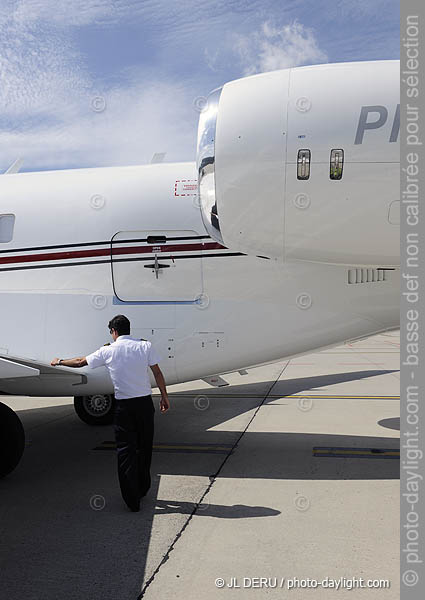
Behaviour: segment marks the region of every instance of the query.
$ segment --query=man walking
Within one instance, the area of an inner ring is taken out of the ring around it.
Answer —
[[[160,409],[162,413],[167,411],[170,405],[162,372],[158,365],[159,358],[149,341],[134,340],[130,335],[130,321],[123,315],[117,315],[109,322],[108,326],[114,342],[110,345],[103,346],[88,356],[69,359],[60,359],[56,358],[51,361],[52,366],[60,365],[70,367],[79,368],[87,365],[91,368],[106,367],[113,383],[115,392],[114,428],[117,451],[118,474],[122,496],[128,507],[133,511],[139,511],[141,498],[146,495],[151,485],[150,470],[154,428],[154,408],[148,371],[148,365],[152,371],[161,394]]]

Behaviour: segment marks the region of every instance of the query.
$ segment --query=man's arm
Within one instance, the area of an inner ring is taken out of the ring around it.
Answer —
[[[158,364],[155,364],[150,366],[161,394],[160,407],[160,412],[166,412],[170,408],[170,404],[168,396],[166,389],[165,381],[161,370]]]
[[[58,366],[59,364],[59,359],[60,361],[60,366],[64,366],[76,368],[80,368],[88,365],[86,358],[87,357],[74,357],[76,358],[68,359],[64,359],[54,358],[51,362],[51,366]]]

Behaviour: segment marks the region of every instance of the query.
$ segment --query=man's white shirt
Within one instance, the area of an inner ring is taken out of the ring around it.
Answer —
[[[103,365],[107,368],[115,389],[115,397],[117,400],[148,395],[152,392],[148,370],[148,367],[156,364],[161,360],[149,341],[134,340],[130,335],[121,335],[111,344],[100,348],[86,357],[89,368],[97,368]]]

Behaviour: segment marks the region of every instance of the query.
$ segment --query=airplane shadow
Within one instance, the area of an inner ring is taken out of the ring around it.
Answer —
[[[272,508],[261,506],[251,506],[240,504],[235,504],[227,506],[213,504],[205,501],[199,504],[161,500],[156,500],[155,505],[157,514],[185,514],[189,515],[194,514],[195,510],[197,515],[225,519],[253,518],[273,516],[279,514],[281,511]]]
[[[112,428],[88,427],[78,419],[69,405],[19,411],[27,432],[28,446],[21,464],[11,475],[0,481],[0,534],[3,540],[0,555],[3,594],[10,600],[40,600],[56,600],[59,596],[71,599],[111,600],[137,598],[143,581],[151,576],[152,568],[147,561],[154,519],[156,542],[160,531],[162,547],[169,548],[192,515],[225,519],[247,519],[279,516],[281,511],[270,505],[224,504],[209,503],[208,495],[198,504],[211,478],[251,478],[281,480],[285,495],[285,481],[296,480],[390,480],[399,478],[399,461],[394,459],[315,457],[313,451],[314,447],[398,448],[399,441],[388,436],[388,427],[395,429],[393,418],[377,421],[383,428],[383,436],[343,435],[337,433],[317,433],[274,431],[243,431],[260,402],[270,410],[285,411],[278,417],[281,424],[294,401],[285,397],[339,383],[391,373],[391,370],[368,370],[283,380],[276,384],[272,381],[174,393],[171,398],[173,409],[164,415],[155,410],[155,447],[152,466],[152,488],[143,500],[140,513],[130,513],[121,500],[117,479],[115,451],[111,450],[96,450],[103,442],[113,440]],[[196,401],[201,396],[207,398],[207,408]],[[335,396],[335,400],[343,406],[347,398]],[[326,400],[317,396],[314,401],[317,407]],[[166,515],[172,515],[172,521],[161,522]],[[184,490],[175,481],[187,482]],[[199,451],[184,449],[187,444]]]

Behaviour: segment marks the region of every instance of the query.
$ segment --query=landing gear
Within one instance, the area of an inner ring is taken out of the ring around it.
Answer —
[[[0,478],[5,476],[14,470],[21,458],[25,447],[25,433],[21,421],[15,412],[5,404],[0,403]]]
[[[98,395],[84,396],[79,396],[74,398],[74,405],[75,411],[81,420],[90,425],[110,425],[113,421],[115,399],[113,395],[108,395],[96,394]]]

